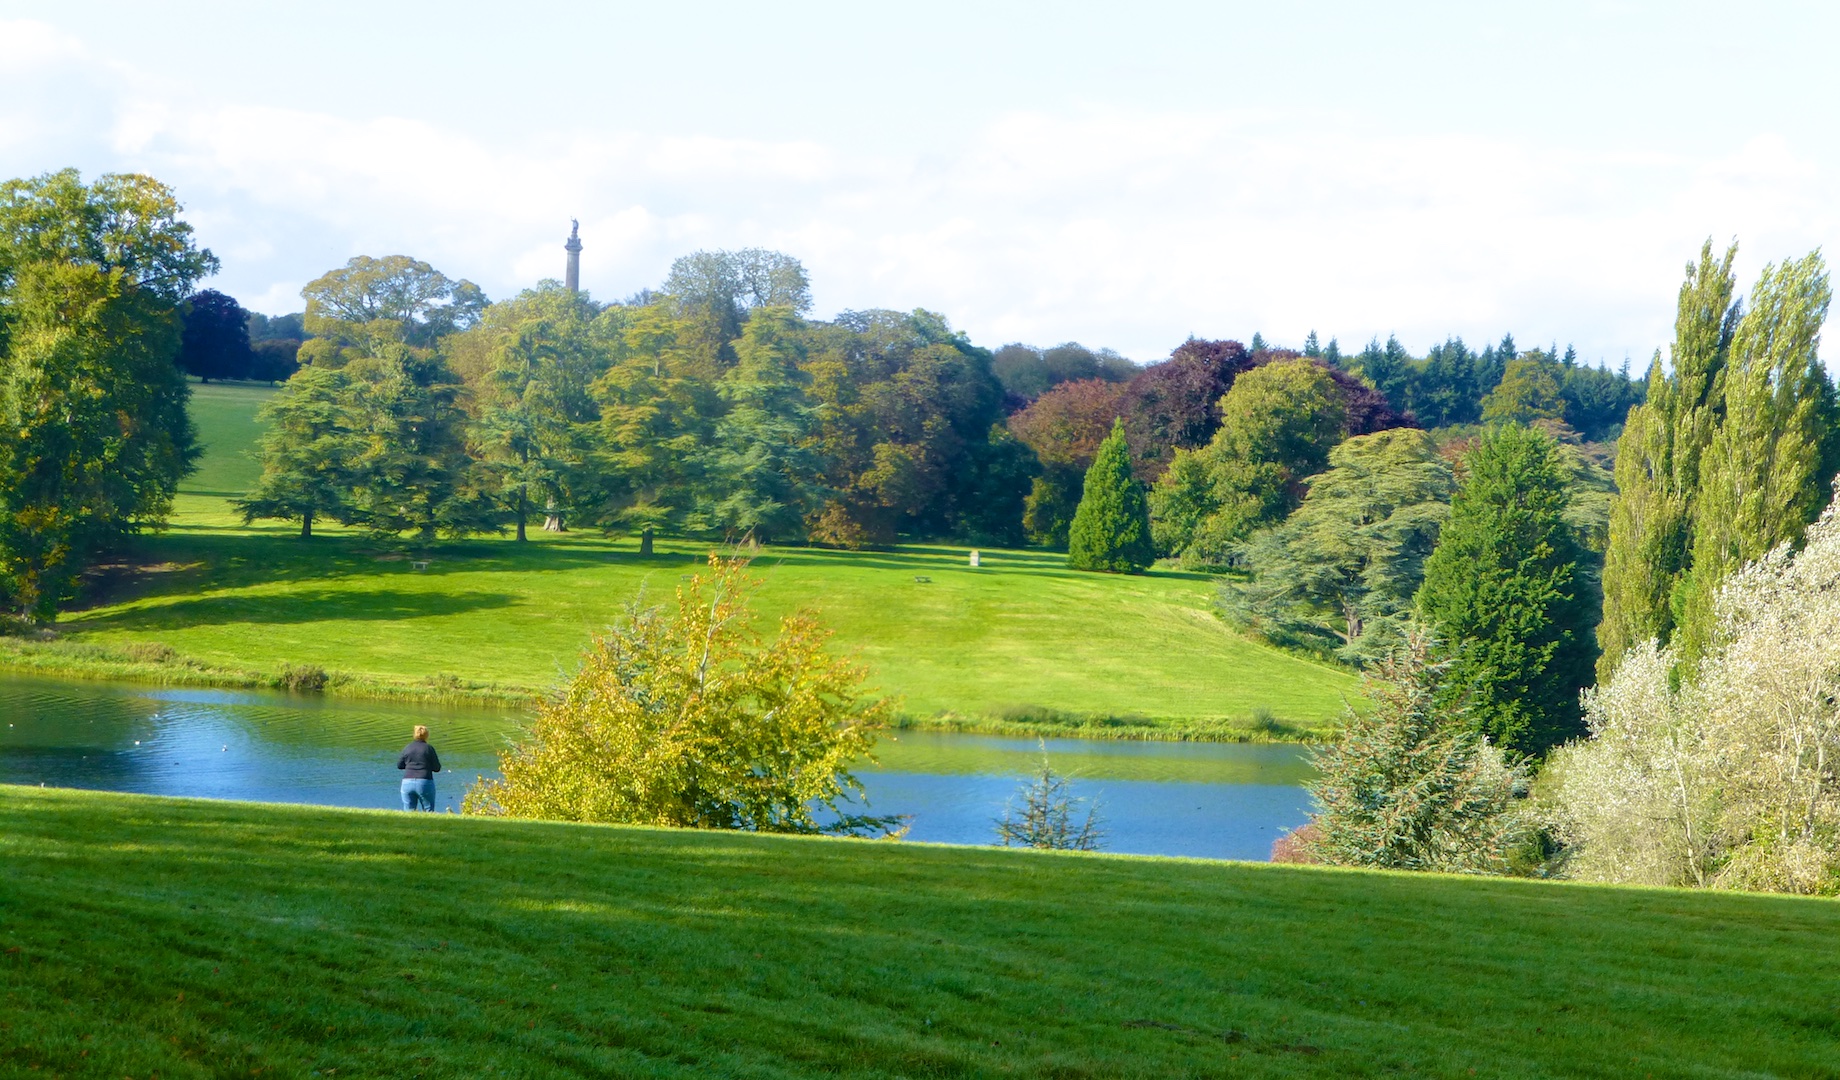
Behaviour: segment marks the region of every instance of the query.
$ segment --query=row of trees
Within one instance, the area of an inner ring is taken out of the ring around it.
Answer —
[[[984,542],[1020,543],[1021,503],[1035,467],[1028,450],[1000,429],[1003,394],[985,353],[931,313],[859,312],[825,323],[802,318],[810,303],[797,262],[771,252],[703,253],[679,261],[661,292],[606,306],[550,282],[497,305],[479,306],[470,288],[429,286],[433,269],[406,259],[380,277],[368,259],[327,275],[308,287],[306,367],[270,405],[262,481],[243,506],[252,517],[331,520],[429,536],[514,525],[521,537],[535,516],[556,528],[571,523],[860,546],[892,542],[898,534],[957,535]]]

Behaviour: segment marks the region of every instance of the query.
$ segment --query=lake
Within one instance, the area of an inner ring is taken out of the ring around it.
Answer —
[[[0,781],[164,795],[379,808],[398,806],[396,758],[413,724],[428,724],[446,770],[437,778],[439,807],[457,810],[461,793],[477,776],[496,774],[496,752],[518,723],[519,713],[475,707],[354,701],[270,692],[187,689],[0,677]],[[1102,850],[1130,853],[1265,860],[1275,837],[1305,821],[1310,800],[1301,786],[1311,775],[1302,750],[1296,746],[1018,739],[903,730],[879,743],[876,762],[858,768],[873,814],[911,814],[910,840],[988,845],[995,840],[994,823],[1045,752],[1056,769],[1075,778],[1074,793],[1095,803],[1106,834]]]

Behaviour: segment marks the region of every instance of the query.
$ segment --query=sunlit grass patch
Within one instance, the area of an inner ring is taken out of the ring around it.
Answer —
[[[0,1074],[184,1077],[235,1075],[604,1076],[1361,1076],[1831,1076],[1837,1028],[1829,959],[1840,911],[1831,901],[1126,857],[494,821],[0,787]]]

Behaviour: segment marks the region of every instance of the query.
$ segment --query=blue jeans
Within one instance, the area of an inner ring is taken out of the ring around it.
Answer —
[[[419,810],[432,812],[435,808],[435,783],[432,777],[423,779],[405,779],[401,781],[401,794],[402,804],[405,811]]]

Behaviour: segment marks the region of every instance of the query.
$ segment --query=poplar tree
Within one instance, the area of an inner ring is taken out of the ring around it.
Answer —
[[[1679,293],[1671,375],[1663,371],[1658,350],[1649,369],[1647,403],[1631,409],[1618,445],[1616,467],[1617,496],[1613,499],[1603,580],[1604,611],[1598,631],[1600,676],[1607,676],[1631,647],[1653,638],[1665,645],[1675,628],[1672,598],[1692,562],[1694,502],[1699,485],[1700,462],[1722,417],[1725,370],[1738,316],[1732,267],[1737,248],[1735,242],[1716,260],[1710,239],[1703,246],[1697,264],[1689,264]]]
[[[1595,649],[1590,633],[1597,612],[1580,565],[1583,551],[1564,515],[1569,501],[1566,469],[1554,441],[1538,430],[1504,425],[1486,432],[1465,460],[1468,475],[1458,489],[1415,602],[1420,618],[1434,628],[1450,665],[1448,683],[1452,700],[1465,699],[1479,729],[1503,749],[1536,756],[1582,732],[1579,691],[1590,683]]]
[[[1833,295],[1823,260],[1817,250],[1801,259],[1766,267],[1752,292],[1750,307],[1737,326],[1724,375],[1723,416],[1700,461],[1690,570],[1676,589],[1673,601],[1682,665],[1695,665],[1709,642],[1715,590],[1732,571],[1786,541],[1798,541],[1828,501],[1833,472],[1834,409],[1832,387],[1817,356],[1819,337]]]
[[[1144,490],[1133,475],[1122,420],[1115,420],[1112,432],[1099,447],[1093,463],[1086,473],[1083,496],[1073,519],[1069,536],[1069,567],[1078,570],[1135,573],[1147,568],[1154,560],[1148,503]]]

